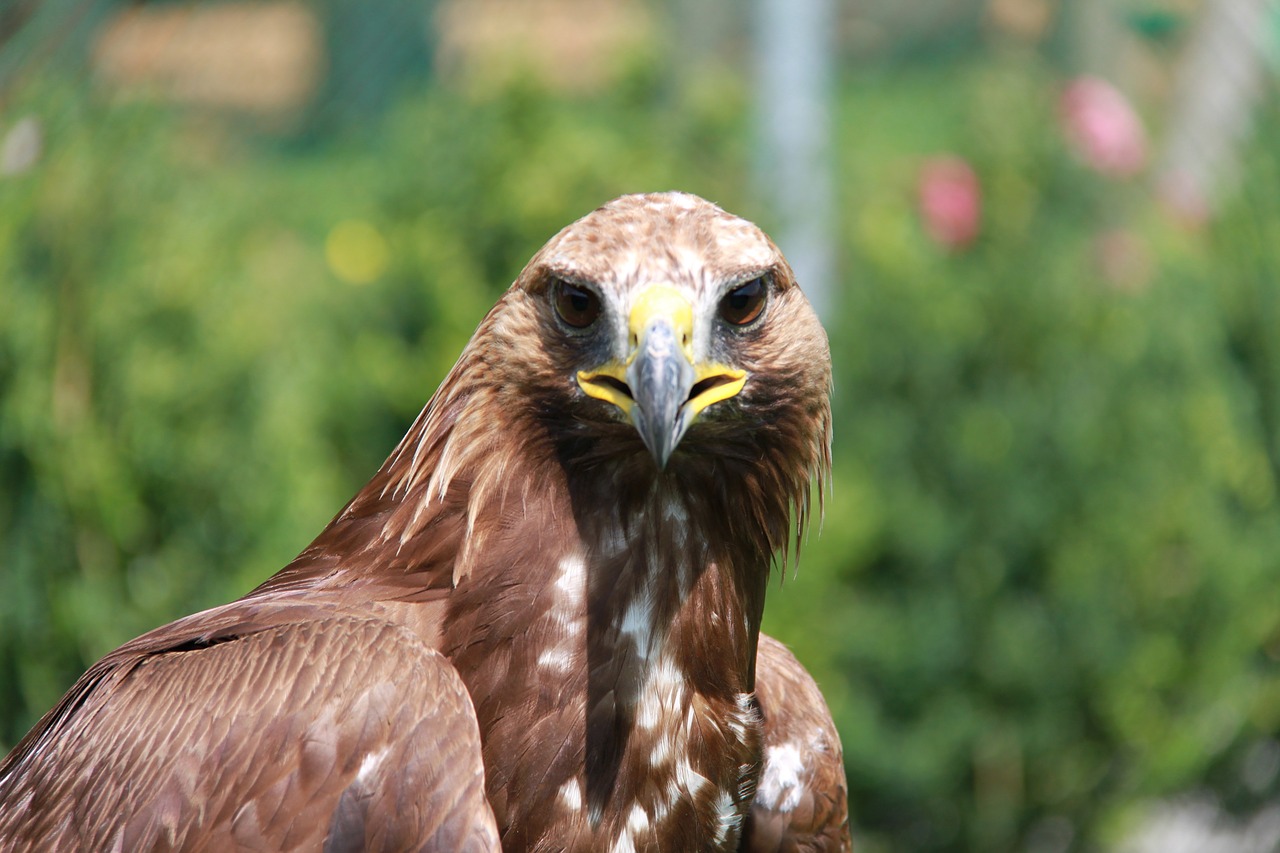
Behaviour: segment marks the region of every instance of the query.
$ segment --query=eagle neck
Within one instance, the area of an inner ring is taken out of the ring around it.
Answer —
[[[620,486],[618,480],[594,477],[592,487],[571,489],[587,564],[587,650],[585,790],[589,821],[608,824],[608,816],[639,809],[650,816],[664,815],[677,805],[705,804],[711,790],[725,803],[742,801],[742,768],[752,762],[754,730],[750,699],[754,686],[754,661],[769,561],[725,535],[723,510],[701,497],[716,491],[689,487],[678,478],[660,474],[646,483]],[[657,791],[643,787],[653,774],[667,774],[668,784]],[[696,825],[711,818],[695,814],[685,816]]]

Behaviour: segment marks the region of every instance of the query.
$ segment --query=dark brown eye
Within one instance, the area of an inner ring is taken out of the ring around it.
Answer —
[[[600,304],[597,295],[589,290],[577,287],[567,282],[560,281],[555,284],[554,302],[557,313],[566,324],[576,328],[584,328],[592,324],[600,313]]]
[[[765,303],[767,292],[767,285],[764,277],[758,277],[732,290],[724,296],[720,303],[719,311],[722,318],[730,324],[741,326],[749,324],[760,315]]]

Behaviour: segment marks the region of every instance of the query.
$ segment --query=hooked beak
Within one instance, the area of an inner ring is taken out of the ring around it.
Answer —
[[[629,318],[630,346],[625,362],[610,362],[593,371],[582,371],[577,374],[578,384],[587,395],[615,404],[629,417],[661,470],[665,467],[681,438],[699,414],[710,405],[737,395],[745,385],[747,374],[742,370],[715,363],[695,364],[692,356],[693,308],[688,299],[671,285],[650,285],[637,299]]]

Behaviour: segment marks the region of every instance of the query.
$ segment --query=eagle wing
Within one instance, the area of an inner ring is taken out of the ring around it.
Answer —
[[[469,696],[451,663],[404,628],[368,616],[310,606],[271,608],[239,602],[166,625],[120,648],[91,669],[0,765],[0,850],[198,851],[498,851],[500,847],[493,815],[485,796],[478,726]]]
[[[740,848],[747,853],[826,853],[852,849],[848,820],[847,789],[839,738],[828,709],[815,681],[781,642],[760,633],[757,656],[756,691],[763,720],[763,765],[747,830]]]

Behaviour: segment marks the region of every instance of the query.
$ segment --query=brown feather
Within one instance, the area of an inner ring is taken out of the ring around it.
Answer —
[[[761,633],[759,647],[757,693],[763,720],[764,760],[762,779],[741,848],[746,853],[846,853],[852,848],[848,820],[847,788],[839,738],[818,686],[790,652],[778,641]]]
[[[473,850],[497,850],[496,830],[484,800],[479,735],[465,688],[445,659],[393,624],[326,606],[252,605],[240,602],[184,619],[139,638],[97,663],[81,683],[15,750],[0,769],[0,850],[319,850],[329,837],[329,848],[392,851],[425,849],[422,840],[443,835]],[[364,654],[380,648],[395,649],[395,655]]]

